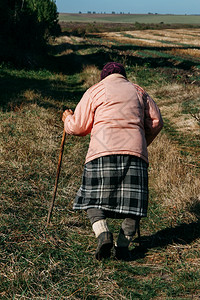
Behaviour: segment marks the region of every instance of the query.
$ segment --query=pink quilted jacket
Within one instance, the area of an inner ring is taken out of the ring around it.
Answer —
[[[64,124],[66,133],[74,135],[83,136],[91,133],[91,137],[88,152],[86,158],[86,163],[98,157],[113,154],[128,154],[140,157],[148,163],[148,156],[147,147],[155,138],[162,128],[163,124],[162,118],[159,109],[153,99],[139,86],[128,81],[125,77],[120,74],[112,74],[87,90],[78,104],[73,115],[67,116]]]

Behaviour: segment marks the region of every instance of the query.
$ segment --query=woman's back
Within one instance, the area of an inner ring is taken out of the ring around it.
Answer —
[[[135,85],[131,83],[123,76],[119,74],[112,74],[96,85],[90,88],[89,92],[91,97],[91,104],[94,115],[94,120],[91,132],[91,141],[88,155],[86,159],[101,154],[105,155],[112,154],[130,154],[142,157],[147,161],[147,155],[144,125],[144,105],[142,97],[138,92]]]

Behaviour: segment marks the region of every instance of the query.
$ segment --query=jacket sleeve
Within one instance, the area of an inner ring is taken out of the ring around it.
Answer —
[[[66,119],[65,118],[64,126],[66,133],[73,135],[84,136],[90,133],[93,125],[94,116],[94,112],[92,110],[92,103],[90,95],[91,94],[87,91],[86,91],[76,108],[73,115],[68,115]]]
[[[160,111],[158,107],[152,98],[146,93],[143,96],[145,111],[144,120],[145,134],[147,145],[147,146],[151,144],[151,143],[155,138],[161,130],[163,126],[163,122],[162,117]]]

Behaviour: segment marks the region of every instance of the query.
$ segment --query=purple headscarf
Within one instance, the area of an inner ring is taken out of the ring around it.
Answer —
[[[109,75],[114,73],[118,73],[124,76],[125,78],[126,76],[126,72],[122,64],[114,62],[110,62],[106,64],[103,69],[101,73],[101,80],[108,76]]]

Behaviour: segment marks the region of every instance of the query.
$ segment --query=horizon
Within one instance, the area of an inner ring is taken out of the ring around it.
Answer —
[[[57,12],[60,14],[77,14],[75,15],[83,14],[92,15],[99,14],[114,15],[112,14],[118,15],[122,15],[120,14],[127,15],[184,15],[182,16],[187,15],[189,15],[200,16],[200,13],[194,13],[186,14],[188,13],[183,14],[179,13],[181,14],[175,13],[133,13],[127,12],[129,13],[125,12],[113,12],[115,13],[109,12],[100,12],[89,11],[85,12],[79,11],[77,12]]]

